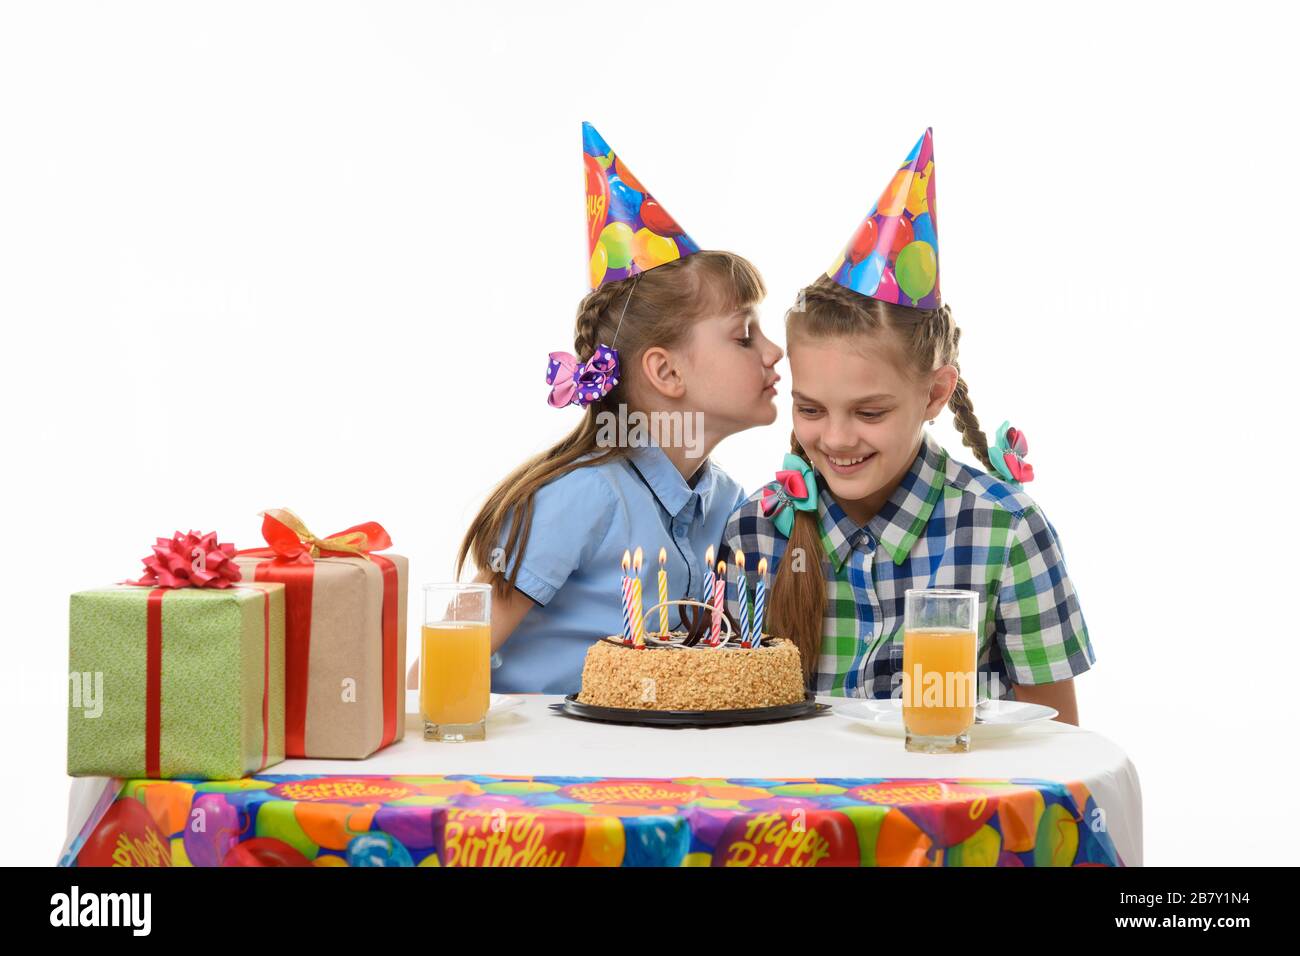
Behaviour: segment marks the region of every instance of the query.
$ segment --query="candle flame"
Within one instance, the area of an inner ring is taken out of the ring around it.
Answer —
[[[760,576],[765,575],[767,570],[767,562],[766,558],[761,558],[758,563],[757,567],[757,571]]]
[[[717,571],[719,575],[725,577],[726,573],[726,563],[723,559],[717,562]]]
[[[661,547],[658,559],[661,566],[666,563],[666,548]]]
[[[713,564],[713,560],[714,550],[712,544],[706,549],[705,562],[705,566],[710,568]]]
[[[635,574],[639,576],[641,571],[643,560],[643,549],[639,546],[635,552],[632,562],[632,567]]]
[[[631,556],[629,551],[625,550],[625,552],[621,563],[622,569],[625,574],[629,568],[631,561]]]
[[[745,569],[745,557],[743,552],[737,551],[735,554],[735,562],[738,569],[743,572]]]

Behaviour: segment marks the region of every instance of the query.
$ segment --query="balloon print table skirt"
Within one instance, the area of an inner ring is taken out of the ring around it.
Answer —
[[[459,774],[440,776],[337,776],[265,774],[232,781],[103,780],[80,830],[71,836],[59,863],[73,866],[1122,866],[1101,813],[1086,785],[1027,779],[819,779],[530,777]]]

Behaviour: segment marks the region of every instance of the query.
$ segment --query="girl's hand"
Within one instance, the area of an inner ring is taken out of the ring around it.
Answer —
[[[1056,719],[1064,723],[1079,726],[1076,697],[1072,679],[1066,679],[1055,683],[1028,685],[1011,683],[1016,700],[1048,706],[1056,709],[1059,713]]]
[[[524,616],[536,604],[526,595],[517,589],[512,589],[504,599],[494,592],[492,599],[491,632],[491,650],[494,654],[509,638]],[[408,689],[418,689],[419,671],[418,657],[408,670],[407,685]],[[477,583],[490,583],[492,571],[482,571],[473,579]]]

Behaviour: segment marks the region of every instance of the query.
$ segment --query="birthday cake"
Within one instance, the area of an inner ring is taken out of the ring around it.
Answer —
[[[690,618],[688,630],[645,636],[643,644],[628,643],[624,638],[609,636],[594,643],[586,652],[578,703],[610,708],[669,711],[718,711],[773,707],[801,702],[806,696],[800,653],[792,641],[764,634],[755,646],[730,639],[719,642],[711,639],[710,614],[693,614]]]

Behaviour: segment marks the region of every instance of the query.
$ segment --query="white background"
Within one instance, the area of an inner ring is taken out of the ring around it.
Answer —
[[[1082,724],[1116,740],[1133,756],[1144,786],[1148,864],[1270,863],[1295,859],[1295,605],[1294,412],[1296,152],[1293,30],[1264,5],[1048,5],[603,3],[579,4],[5,4],[0,19],[0,316],[3,320],[3,764],[4,862],[53,863],[64,832],[67,594],[135,575],[155,536],[195,527],[247,547],[258,543],[259,509],[288,505],[322,535],[364,519],[384,522],[419,582],[449,578],[461,533],[493,481],[572,427],[579,411],[548,408],[543,375],[547,351],[572,348],[572,319],[586,276],[579,122],[588,118],[699,243],[749,256],[769,281],[763,327],[783,344],[782,317],[796,290],[829,265],[925,126],[934,126],[944,294],[964,332],[961,365],[986,432],[1008,417],[1028,434],[1038,478],[1027,488],[1059,529],[1098,658],[1077,684]],[[751,490],[771,475],[787,445],[789,369],[785,362],[778,424],[727,440],[714,456]],[[973,462],[945,414],[934,433],[963,460]]]

